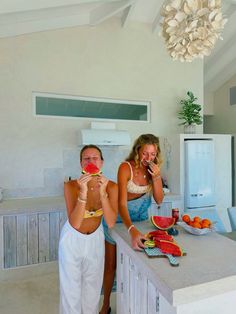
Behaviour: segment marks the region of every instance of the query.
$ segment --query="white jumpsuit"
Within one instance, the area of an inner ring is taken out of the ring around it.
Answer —
[[[61,233],[59,245],[59,264],[60,286],[60,314],[98,314],[98,309],[103,279],[104,267],[104,233],[102,223],[92,234],[82,234],[73,228],[67,220],[64,226]]]

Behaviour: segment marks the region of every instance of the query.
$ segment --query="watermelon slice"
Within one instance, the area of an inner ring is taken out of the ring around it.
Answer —
[[[163,235],[154,236],[153,238],[154,242],[156,239],[157,241],[160,240],[164,240],[172,242],[174,241],[174,238],[170,235],[166,234],[168,235],[163,234]]]
[[[172,241],[174,240],[172,236],[167,233],[167,231],[161,230],[154,230],[156,231],[152,231],[147,234],[146,237],[151,240],[161,240],[161,239],[165,240]]]
[[[156,231],[152,231],[147,234],[146,235],[147,238],[152,239],[154,237],[156,237],[160,235],[164,235],[168,234],[167,231],[163,230],[154,230]]]
[[[148,233],[148,235],[152,236],[156,236],[166,234],[168,234],[167,231],[163,230],[155,230]]]
[[[163,230],[167,230],[172,227],[175,223],[175,218],[162,216],[151,216],[151,221],[155,227],[156,226],[158,229]]]
[[[99,175],[101,172],[101,170],[95,165],[91,163],[88,164],[83,168],[82,173],[85,174],[91,174],[93,176]]]
[[[174,256],[184,256],[183,251],[177,243],[164,240],[160,240],[156,241],[155,239],[155,244],[163,253],[168,254],[172,254]]]

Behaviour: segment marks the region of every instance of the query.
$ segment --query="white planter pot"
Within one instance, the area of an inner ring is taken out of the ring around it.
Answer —
[[[187,134],[195,134],[196,132],[196,125],[184,125],[184,133]]]

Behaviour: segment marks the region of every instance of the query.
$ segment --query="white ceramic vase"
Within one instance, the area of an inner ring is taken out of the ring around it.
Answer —
[[[190,125],[184,125],[184,133],[187,134],[195,134],[196,132],[196,125],[192,124]]]

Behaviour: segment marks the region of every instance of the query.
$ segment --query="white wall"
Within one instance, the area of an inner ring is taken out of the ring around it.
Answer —
[[[55,180],[60,180],[64,173],[63,156],[64,152],[70,150],[74,151],[77,146],[76,133],[79,128],[90,126],[90,120],[50,118],[34,118],[32,111],[32,91],[56,93],[85,96],[104,97],[132,100],[148,100],[152,101],[151,110],[152,123],[117,122],[117,128],[129,130],[133,141],[141,133],[151,132],[160,135],[179,133],[183,130],[178,125],[179,121],[176,117],[176,113],[179,109],[179,100],[185,96],[188,90],[192,90],[199,99],[200,104],[203,100],[203,62],[199,60],[189,63],[173,62],[166,51],[162,39],[151,32],[151,27],[144,24],[133,24],[125,28],[121,28],[119,19],[112,19],[96,27],[78,27],[37,33],[11,38],[0,39],[0,106],[1,110],[0,121],[0,141],[1,145],[0,164],[0,184],[4,189],[8,197],[32,195],[32,190],[37,189],[37,195],[45,195],[46,179],[56,169],[57,174]],[[61,187],[51,193],[58,194],[62,193]],[[51,179],[51,186],[55,183]]]
[[[233,176],[233,204],[235,207],[236,197],[236,167],[235,169],[236,161],[236,105],[231,106],[230,103],[229,94],[230,87],[236,86],[236,75],[235,75],[217,90],[214,94],[213,110],[214,114],[213,116],[205,117],[204,128],[205,133],[220,133],[224,134],[228,133],[234,135],[234,153],[233,155],[234,159],[232,172]]]
[[[205,133],[236,133],[236,105],[230,106],[229,91],[230,87],[236,86],[236,74],[228,81],[223,85],[214,93],[213,108],[213,116],[208,117],[205,119],[204,130]]]

